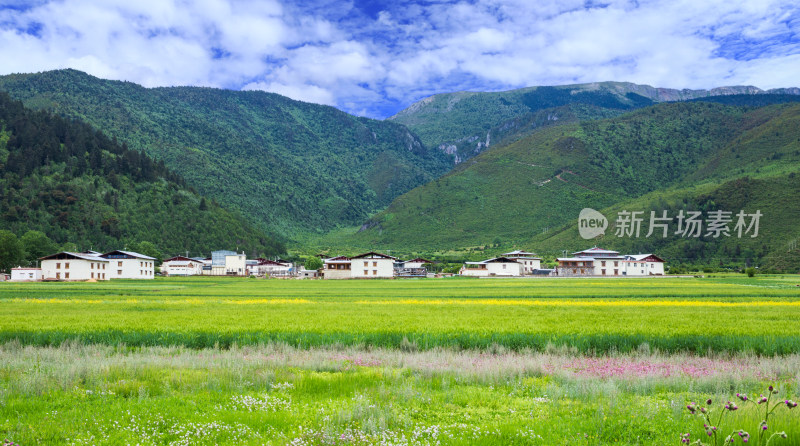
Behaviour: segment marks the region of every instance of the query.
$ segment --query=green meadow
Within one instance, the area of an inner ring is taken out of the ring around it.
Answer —
[[[683,432],[708,444],[720,444],[732,432],[736,444],[744,444],[739,428],[749,432],[751,445],[800,445],[800,408],[789,408],[783,400],[800,400],[800,277],[724,275],[704,278],[584,279],[459,279],[317,281],[216,278],[176,278],[98,283],[0,283],[0,437],[17,444],[99,444],[442,445],[679,444]],[[707,436],[701,420],[687,411],[686,404],[708,400],[719,437]],[[776,386],[767,430],[759,430],[765,406],[754,402],[771,385]],[[721,409],[728,400],[740,405],[736,412]],[[750,395],[748,402],[736,398],[736,393]]]

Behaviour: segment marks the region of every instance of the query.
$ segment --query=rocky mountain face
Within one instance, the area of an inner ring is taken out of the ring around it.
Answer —
[[[705,89],[677,89],[661,88],[624,82],[603,82],[550,87],[533,87],[501,92],[462,92],[441,94],[422,99],[388,119],[406,125],[421,137],[424,143],[452,156],[456,165],[482,152],[491,146],[509,142],[514,138],[523,137],[531,129],[525,126],[517,137],[508,129],[517,127],[521,121],[538,121],[542,126],[548,123],[541,121],[541,111],[550,117],[551,123],[563,119],[570,120],[575,116],[562,116],[563,111],[557,108],[572,105],[581,105],[594,108],[591,112],[585,108],[579,119],[583,120],[612,117],[630,110],[658,103],[744,95],[800,95],[800,88],[789,88],[765,90],[752,86],[734,86]]]

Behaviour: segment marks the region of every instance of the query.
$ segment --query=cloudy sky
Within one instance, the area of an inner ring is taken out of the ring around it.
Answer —
[[[280,0],[0,0],[0,74],[40,71],[70,67],[104,78],[127,80],[147,86],[189,85],[272,91],[300,100],[331,105],[358,115],[383,118],[430,94],[462,90],[496,91],[535,85],[551,85],[611,80],[626,81],[673,88],[708,88],[727,85],[753,85],[763,88],[800,86],[800,11],[795,0],[647,0],[618,1],[486,0],[462,1],[428,0],[290,1]]]

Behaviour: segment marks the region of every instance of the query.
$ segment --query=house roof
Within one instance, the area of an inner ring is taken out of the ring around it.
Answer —
[[[405,261],[405,263],[413,262],[426,263],[433,263],[432,261],[422,258],[418,258],[420,257],[413,259]]]
[[[502,256],[508,257],[511,256],[535,256],[535,253],[520,250],[516,250],[511,252],[502,254]]]
[[[606,250],[595,246],[595,247],[582,251],[573,252],[572,255],[579,254],[614,254],[618,255],[620,253],[619,252],[611,250]]]
[[[186,261],[198,263],[202,263],[203,262],[197,259],[191,258],[190,258],[183,256],[177,256],[164,260],[164,263],[172,261]]]
[[[131,257],[135,258],[139,258],[149,260],[157,260],[153,257],[147,256],[139,253],[128,251],[119,250],[115,250],[102,254],[101,257],[106,258],[111,255],[115,255],[117,253]]]
[[[73,259],[93,261],[99,261],[106,262],[109,260],[98,256],[80,253],[63,251],[61,252],[39,258],[39,260],[52,260],[69,259]]]
[[[373,259],[377,258],[384,259],[388,259],[397,260],[397,258],[395,257],[380,253],[374,252],[368,252],[363,254],[362,254],[352,257],[352,259],[358,259],[369,258]]]
[[[262,265],[281,266],[289,266],[285,263],[283,263],[279,261],[275,261],[267,259],[260,258],[257,262],[258,265]]]
[[[332,258],[324,259],[323,263],[349,263],[351,259],[349,257],[345,256],[338,256]]]
[[[464,262],[467,264],[477,264],[498,263],[519,263],[515,260],[517,259],[512,259],[505,257],[496,257],[498,258],[493,258],[477,262]]]
[[[41,271],[41,268],[25,267],[17,267],[11,269],[12,271],[31,270],[36,270]]]
[[[664,260],[657,256],[653,254],[639,254],[635,255],[627,255],[626,258],[630,258],[632,260],[640,261],[650,258],[648,257],[652,257],[653,258],[648,261],[661,262],[665,262]]]

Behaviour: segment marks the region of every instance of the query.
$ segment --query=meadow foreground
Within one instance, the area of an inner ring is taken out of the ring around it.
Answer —
[[[710,399],[715,418],[730,399],[741,403],[716,426],[722,431],[745,429],[756,436],[764,407],[736,400],[736,392],[756,398],[773,384],[779,398],[797,401],[800,388],[800,331],[797,326],[800,301],[797,276],[748,278],[733,276],[707,279],[573,280],[452,280],[315,282],[214,279],[176,279],[98,284],[2,284],[0,294],[0,437],[22,444],[680,444],[682,432],[709,442],[702,424],[685,406]],[[774,437],[770,444],[800,444],[800,411],[778,406],[768,425],[768,433],[785,431],[788,438]]]

